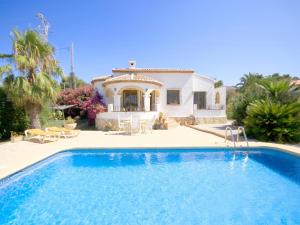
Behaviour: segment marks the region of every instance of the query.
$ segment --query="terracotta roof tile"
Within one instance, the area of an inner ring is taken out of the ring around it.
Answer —
[[[155,84],[161,86],[162,84],[161,82],[152,78],[139,74],[124,74],[126,75],[122,75],[113,77],[106,79],[103,83],[104,86],[111,83],[128,82],[137,82],[150,83]]]

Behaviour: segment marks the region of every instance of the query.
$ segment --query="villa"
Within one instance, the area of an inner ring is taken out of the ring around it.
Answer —
[[[197,74],[193,69],[170,69],[148,68],[138,68],[135,61],[129,61],[129,68],[112,69],[112,75],[97,77],[93,78],[92,83],[95,89],[103,96],[108,108],[107,112],[98,114],[96,120],[96,127],[101,130],[109,123],[116,126],[119,118],[124,119],[131,115],[137,116],[144,120],[151,120],[157,116],[160,111],[169,117],[179,121],[183,120],[193,115],[198,123],[221,123],[226,122],[226,88],[222,87],[214,88],[215,80],[211,78]]]

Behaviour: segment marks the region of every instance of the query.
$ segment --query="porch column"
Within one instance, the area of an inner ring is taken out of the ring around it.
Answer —
[[[158,112],[160,112],[160,106],[159,97],[156,97],[155,100],[155,106],[156,104],[155,110]]]
[[[120,96],[117,92],[115,93],[114,94],[114,104],[113,102],[114,106],[114,111],[120,111],[121,101],[120,103],[121,99],[121,94]]]
[[[150,94],[144,94],[144,110],[146,111],[150,111]]]

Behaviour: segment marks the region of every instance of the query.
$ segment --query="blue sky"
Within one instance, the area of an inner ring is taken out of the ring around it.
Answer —
[[[33,0],[0,0],[0,53],[11,52],[10,31],[15,27],[22,29],[29,27],[36,27],[37,23],[36,14],[41,11],[48,19],[51,25],[49,40],[58,49],[68,46],[73,41],[75,45],[75,71],[78,76],[88,82],[95,76],[109,74],[112,68],[119,67],[127,67],[128,60],[135,59],[138,67],[193,68],[199,73],[223,80],[226,85],[236,84],[242,75],[249,72],[256,72],[267,74],[278,72],[300,76],[300,0],[294,0],[167,0],[92,0],[47,1]],[[65,73],[69,73],[69,52],[65,50],[57,50],[57,57],[64,69]]]

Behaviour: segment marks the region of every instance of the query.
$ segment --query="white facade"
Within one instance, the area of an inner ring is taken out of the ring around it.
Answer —
[[[153,112],[150,114],[161,112],[167,115],[168,117],[183,118],[193,115],[197,118],[226,118],[226,91],[225,87],[214,88],[214,79],[199,75],[192,70],[168,69],[158,69],[136,68],[135,61],[130,61],[129,68],[121,69],[113,69],[111,75],[104,77],[96,77],[91,81],[97,91],[103,96],[108,106],[108,112],[97,115],[98,119],[110,118],[115,119],[116,115],[127,114],[124,112],[130,112],[146,116],[145,112]]]

